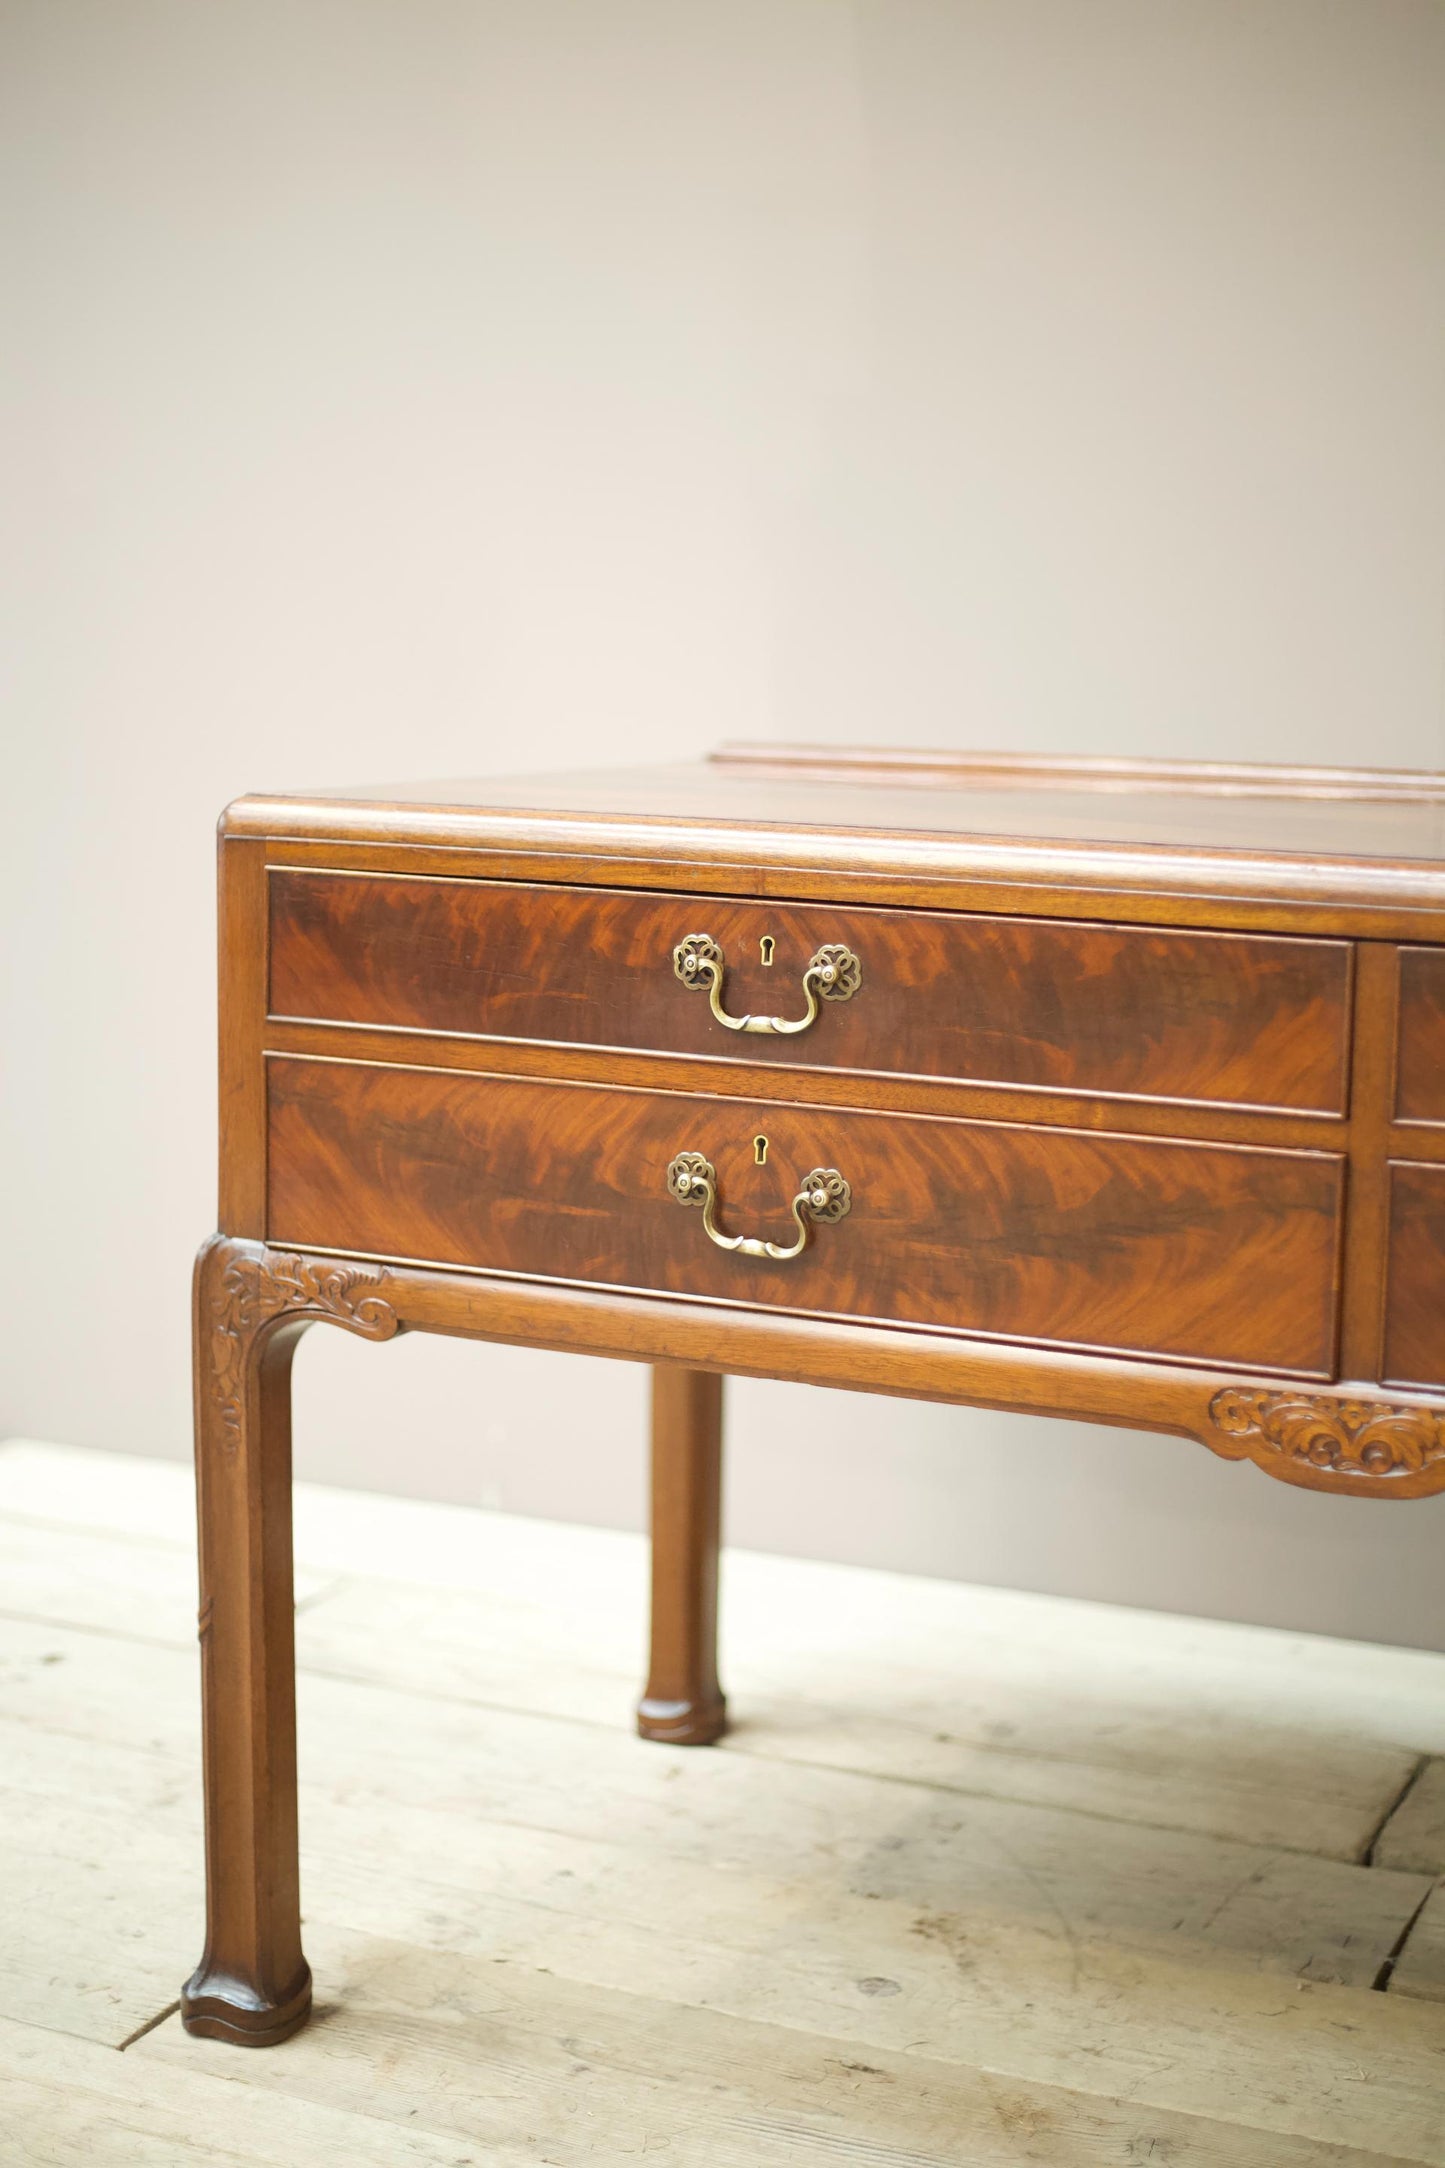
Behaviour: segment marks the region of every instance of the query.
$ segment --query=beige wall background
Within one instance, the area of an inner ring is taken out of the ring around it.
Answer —
[[[4,388],[4,1216],[0,1430],[165,1455],[188,1451],[187,1278],[194,1246],[213,1224],[212,820],[241,789],[693,755],[723,735],[1445,765],[1445,8],[1426,0],[254,0],[7,0],[0,8],[0,311]],[[1445,1647],[1445,1507],[1374,1508],[1297,1495],[1176,1441],[785,1387],[733,1386],[728,1527],[735,1542]],[[632,1367],[412,1339],[380,1351],[317,1331],[297,1363],[301,1473],[585,1521],[641,1523],[646,1374]]]

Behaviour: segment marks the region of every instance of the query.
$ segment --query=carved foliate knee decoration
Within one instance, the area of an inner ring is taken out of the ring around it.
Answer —
[[[1228,1387],[1213,1394],[1205,1440],[1222,1457],[1248,1460],[1279,1479],[1361,1496],[1418,1496],[1445,1489],[1445,1409],[1420,1404],[1284,1389]]]
[[[330,1321],[371,1340],[384,1341],[399,1331],[399,1317],[389,1296],[390,1276],[386,1270],[303,1258],[218,1236],[201,1254],[202,1293],[211,1354],[209,1386],[219,1423],[219,1442],[228,1456],[237,1450],[243,1432],[246,1352],[258,1333],[280,1322]]]

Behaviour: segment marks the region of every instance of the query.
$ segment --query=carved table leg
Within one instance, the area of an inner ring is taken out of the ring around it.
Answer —
[[[653,1371],[652,1428],[652,1608],[650,1673],[636,1717],[643,1738],[679,1744],[706,1745],[718,1738],[726,1727],[726,1709],[717,1674],[717,1598],[721,1506],[722,1378],[716,1374],[660,1366]]]
[[[195,1285],[196,1450],[201,1571],[201,1621],[208,1935],[202,1961],[182,1992],[182,2019],[188,2031],[257,2047],[281,2041],[304,2024],[311,2002],[311,1976],[301,1949],[298,1872],[289,1372],[296,1342],[312,1320],[329,1317],[373,1338],[396,1331],[396,1314],[373,1291],[384,1276],[317,1266],[217,1237],[198,1256]]]

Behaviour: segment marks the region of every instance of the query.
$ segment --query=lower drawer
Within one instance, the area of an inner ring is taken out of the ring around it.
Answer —
[[[1334,1154],[1221,1145],[274,1056],[269,1063],[269,1237],[273,1242],[1027,1341],[1325,1377],[1332,1374],[1342,1163]],[[723,1251],[668,1187],[668,1167],[680,1153],[696,1153],[715,1167],[719,1230],[789,1245],[799,1232],[788,1205],[810,1169],[837,1168],[852,1189],[847,1217],[810,1227],[802,1254],[783,1260]]]
[[[1390,1201],[1384,1348],[1384,1376],[1386,1383],[1428,1388],[1445,1385],[1445,1165],[1394,1161],[1390,1167]]]

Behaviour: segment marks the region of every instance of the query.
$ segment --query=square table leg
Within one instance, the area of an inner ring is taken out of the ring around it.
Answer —
[[[703,1745],[714,1742],[726,1728],[726,1707],[717,1674],[717,1605],[721,1510],[722,1376],[712,1373],[661,1365],[653,1371],[651,1500],[652,1510],[651,1648],[648,1683],[637,1713],[638,1730],[644,1738],[676,1744]]]
[[[300,1940],[292,1543],[290,1375],[294,1347],[309,1320],[288,1316],[268,1299],[263,1265],[221,1240],[204,1248],[197,1262],[195,1324],[196,1454],[201,1574],[200,1614],[206,1834],[207,1926],[204,1957],[181,1993],[186,2030],[256,2047],[281,2041],[306,2022],[312,1983]]]

